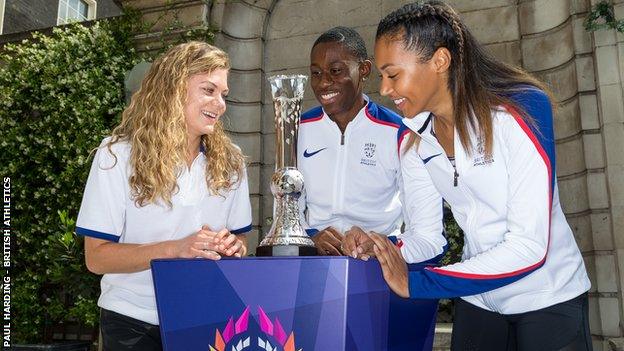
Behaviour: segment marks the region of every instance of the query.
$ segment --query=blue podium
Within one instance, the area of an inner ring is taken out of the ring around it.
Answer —
[[[163,344],[166,351],[223,351],[262,350],[269,351],[356,350],[360,351],[399,350],[432,350],[437,300],[413,300],[401,299],[391,292],[383,279],[379,263],[374,260],[366,262],[345,257],[259,257],[216,261],[194,259],[153,260],[152,267]],[[410,269],[423,269],[422,265],[411,265]]]

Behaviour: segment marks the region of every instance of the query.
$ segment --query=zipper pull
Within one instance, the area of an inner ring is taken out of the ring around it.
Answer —
[[[341,136],[341,144],[339,145],[344,145],[344,136],[345,138],[344,133],[342,133]]]
[[[458,185],[458,179],[459,175],[455,167],[454,169],[454,187],[457,187]]]

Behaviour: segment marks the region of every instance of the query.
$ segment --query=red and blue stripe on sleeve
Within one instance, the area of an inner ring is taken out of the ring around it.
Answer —
[[[473,295],[496,289],[515,282],[540,268],[546,260],[547,251],[542,259],[532,265],[510,272],[504,272],[497,274],[479,274],[447,270],[443,267],[437,268],[429,267],[423,270],[409,273],[409,284],[410,298],[447,298]],[[531,141],[545,164],[548,171],[549,183],[549,214],[548,244],[550,240],[550,226],[553,194],[555,185],[555,150],[552,109],[549,99],[543,91],[533,88],[529,88],[511,97],[533,120],[528,122],[514,108],[508,108],[514,119]],[[479,259],[477,255],[472,259]]]

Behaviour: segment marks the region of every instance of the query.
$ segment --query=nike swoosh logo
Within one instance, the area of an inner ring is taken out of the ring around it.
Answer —
[[[425,164],[427,163],[432,159],[442,154],[440,152],[439,154],[433,155],[424,159],[422,159],[423,163]]]
[[[309,153],[306,148],[305,152],[304,150],[303,156],[307,158],[312,156],[326,149],[327,148],[323,148]]]

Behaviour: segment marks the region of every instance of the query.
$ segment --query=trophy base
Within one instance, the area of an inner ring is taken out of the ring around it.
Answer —
[[[258,246],[256,250],[256,256],[263,257],[290,256],[317,256],[317,251],[316,247],[312,246],[285,245],[276,245],[274,246]]]

